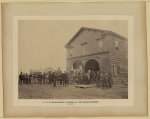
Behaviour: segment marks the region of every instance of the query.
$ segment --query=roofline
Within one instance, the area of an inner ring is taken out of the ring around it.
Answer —
[[[66,47],[71,43],[76,36],[78,36],[78,35],[83,29],[83,27],[81,27],[73,37],[69,40],[65,46]]]
[[[126,40],[128,39],[112,31],[106,30],[97,29],[93,28],[83,27],[81,27],[78,31],[68,42],[65,46],[67,48],[70,43],[75,39],[82,30],[91,30],[95,31],[93,30],[101,32],[106,32],[108,33],[104,34],[104,36],[108,34],[110,34],[116,37],[118,37],[124,40]]]

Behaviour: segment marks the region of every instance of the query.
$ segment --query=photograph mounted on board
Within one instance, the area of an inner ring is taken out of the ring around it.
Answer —
[[[19,20],[18,23],[18,99],[128,99],[128,20]]]

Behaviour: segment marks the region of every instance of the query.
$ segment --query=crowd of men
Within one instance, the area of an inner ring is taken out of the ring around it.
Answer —
[[[34,84],[36,83],[40,85],[45,84],[49,84],[54,86],[52,87],[56,87],[58,85],[67,86],[65,85],[82,84],[94,84],[92,83],[100,84],[100,85],[103,89],[106,88],[111,88],[113,84],[113,81],[111,73],[106,73],[98,71],[87,71],[86,73],[76,72],[67,73],[67,72],[50,71],[47,73],[43,73],[39,72],[29,73],[31,74],[23,73],[21,72],[19,75],[19,84]]]
[[[36,72],[28,74],[27,73],[23,73],[21,72],[19,76],[19,84],[36,84],[34,83],[40,84],[40,85],[45,83],[46,85],[46,83],[53,84],[53,85],[55,88],[58,82],[62,85],[65,86],[67,85],[69,80],[67,76],[67,73],[65,72],[62,73],[58,72],[54,71],[56,72],[51,72],[51,71],[47,73],[46,73]]]

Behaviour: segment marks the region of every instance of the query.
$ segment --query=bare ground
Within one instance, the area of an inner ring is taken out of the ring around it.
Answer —
[[[64,87],[60,85],[57,85],[57,87],[53,87],[52,85],[46,84],[38,85],[40,84],[19,85],[19,99],[127,99],[128,97],[128,86],[125,84],[121,84],[122,83],[118,84],[114,84],[112,88],[110,89],[103,89],[98,87],[84,88],[79,88],[72,86],[68,86]]]

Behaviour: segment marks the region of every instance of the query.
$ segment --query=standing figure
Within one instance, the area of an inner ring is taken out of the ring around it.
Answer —
[[[89,85],[90,81],[90,71],[89,71],[85,74],[87,75],[88,83]]]
[[[26,82],[25,74],[24,72],[22,76],[23,82],[24,85]]]
[[[31,73],[28,77],[28,83],[31,84],[32,76],[32,75]]]
[[[100,78],[100,71],[97,71],[96,74],[96,82],[99,82]]]
[[[62,76],[63,82],[62,81],[64,87],[65,85],[66,87],[67,81],[67,75],[65,71]]]
[[[48,76],[49,84],[52,84],[52,72],[50,71]]]
[[[92,83],[95,82],[96,82],[96,71],[93,71]]]
[[[23,75],[21,71],[21,74],[19,76],[19,84],[22,84],[23,82]]]
[[[91,69],[90,74],[90,82],[92,82],[93,76],[93,71]]]
[[[28,74],[26,72],[25,79],[25,83],[28,84]]]
[[[53,72],[52,74],[53,86],[54,87],[56,87],[57,78],[56,73]]]
[[[43,73],[42,78],[43,83],[46,83],[46,75],[47,74]]]
[[[78,83],[81,84],[82,82],[83,77],[82,73],[79,73],[78,78]]]
[[[42,74],[38,74],[38,81],[41,86],[42,83]]]
[[[108,76],[106,72],[103,76],[102,86],[104,90],[104,88],[108,88],[107,87]]]
[[[64,84],[63,83],[63,73],[61,73],[60,76],[60,85]]]
[[[111,73],[109,73],[108,78],[108,88],[111,88],[113,83],[113,81]]]

